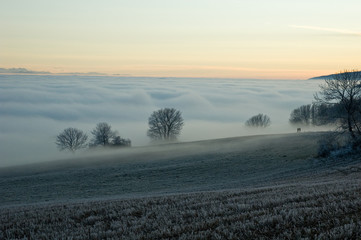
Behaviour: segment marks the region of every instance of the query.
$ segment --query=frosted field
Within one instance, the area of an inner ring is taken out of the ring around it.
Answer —
[[[7,239],[302,239],[359,239],[361,235],[361,188],[360,173],[354,173],[347,176],[342,176],[335,174],[323,181],[318,180],[310,182],[304,181],[294,184],[240,191],[209,192],[127,200],[92,201],[88,202],[68,204],[56,204],[7,208],[0,208],[0,239]]]
[[[314,93],[318,90],[319,81],[301,80],[247,80],[223,79],[156,78],[107,77],[97,76],[92,77],[78,76],[10,76],[0,75],[0,148],[1,156],[0,167],[26,163],[54,160],[74,156],[70,154],[58,152],[54,143],[56,135],[69,126],[81,129],[89,134],[98,122],[108,122],[122,137],[131,139],[133,146],[142,146],[150,144],[146,135],[148,118],[153,111],[165,107],[173,107],[181,111],[185,121],[185,125],[179,141],[189,141],[272,133],[286,133],[295,132],[295,127],[288,125],[289,113],[295,108],[312,102]],[[244,122],[250,117],[259,113],[264,113],[271,117],[272,124],[270,128],[258,132],[250,130],[244,127]]]
[[[361,181],[359,157],[346,160],[350,165],[341,167],[334,163],[329,162],[327,170],[295,178],[291,181],[259,187],[245,189],[192,193],[152,197],[124,198],[119,199],[74,201],[69,203],[44,203],[40,204],[0,207],[0,239],[7,239],[302,239],[359,239],[361,235]]]
[[[267,135],[224,139],[150,147],[132,148],[125,152],[120,151],[92,154],[88,157],[19,167],[0,168],[0,239],[205,239],[300,239],[356,239],[361,237],[361,169],[360,156],[337,158],[322,160],[313,158],[317,150],[317,141],[327,133],[303,133],[299,134]]]
[[[69,201],[79,199],[118,197],[152,196],[153,195],[238,188],[257,186],[292,178],[312,172],[322,167],[322,164],[310,158],[316,154],[318,140],[322,133],[304,133],[302,134],[255,136],[176,144],[153,147],[142,147],[110,152],[89,154],[89,156],[69,160],[44,163],[19,167],[0,168],[0,205],[22,204],[55,201]]]

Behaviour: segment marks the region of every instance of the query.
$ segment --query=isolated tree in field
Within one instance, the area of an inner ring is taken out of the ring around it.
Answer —
[[[97,145],[105,146],[110,145],[112,141],[116,136],[116,132],[111,130],[111,125],[105,122],[100,122],[102,123],[98,123],[91,133],[93,136],[92,142],[92,146],[99,146]]]
[[[171,140],[175,140],[180,133],[184,124],[183,119],[181,115],[181,112],[173,108],[163,108],[152,113],[148,120],[149,129],[148,130],[147,135],[154,140],[163,140],[167,141]]]
[[[349,132],[352,139],[355,140],[361,135],[361,72],[359,71],[353,70],[351,71],[345,71],[335,74],[330,77],[326,79],[324,84],[320,85],[321,91],[315,94],[315,98],[318,102],[323,103],[330,105],[338,105],[338,109],[340,110],[337,115],[339,121],[339,126]]]
[[[74,153],[75,151],[79,149],[84,148],[87,146],[86,141],[87,143],[88,136],[82,131],[75,128],[65,128],[56,138],[56,142],[55,142],[59,149],[60,150],[68,150]]]
[[[259,114],[252,117],[246,121],[245,125],[249,127],[265,127],[263,128],[270,126],[271,122],[270,117],[264,114]]]

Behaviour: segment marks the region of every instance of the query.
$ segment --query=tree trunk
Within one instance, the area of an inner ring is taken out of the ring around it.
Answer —
[[[353,131],[352,126],[351,117],[349,112],[348,116],[348,120],[347,118],[348,124],[348,129],[352,138],[353,139],[354,139],[355,141],[356,137]]]

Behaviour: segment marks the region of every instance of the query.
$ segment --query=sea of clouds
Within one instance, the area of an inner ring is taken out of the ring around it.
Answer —
[[[313,94],[319,90],[320,81],[312,80],[258,80],[167,78],[86,76],[0,75],[0,167],[4,166],[58,159],[69,156],[69,153],[62,153],[58,151],[54,142],[57,135],[64,129],[68,127],[73,127],[81,129],[89,134],[98,122],[108,122],[122,137],[131,139],[133,146],[149,145],[150,141],[146,135],[148,118],[152,112],[160,108],[171,107],[181,110],[185,123],[179,141],[188,141],[258,134],[295,132],[295,127],[288,124],[290,112],[295,108],[313,102]],[[271,118],[272,124],[268,129],[254,131],[246,128],[243,123],[250,117],[259,113],[267,114]]]

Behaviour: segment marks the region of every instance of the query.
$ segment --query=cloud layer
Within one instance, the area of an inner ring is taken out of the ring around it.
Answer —
[[[0,151],[2,155],[0,166],[53,159],[66,156],[58,152],[54,143],[56,135],[66,127],[76,127],[90,133],[95,124],[102,121],[108,122],[123,137],[130,138],[135,146],[148,144],[150,140],[146,138],[147,120],[152,111],[165,107],[174,107],[181,111],[185,120],[185,124],[180,140],[187,141],[211,138],[237,136],[251,134],[244,126],[244,122],[253,115],[260,113],[268,114],[272,121],[272,126],[266,131],[270,133],[294,131],[288,124],[289,113],[295,108],[303,104],[307,104],[312,101],[314,92],[318,90],[319,81],[294,81],[211,79],[151,78],[112,77],[96,76],[0,76],[0,138],[1,142]]]
[[[361,32],[349,30],[347,29],[343,29],[329,28],[314,26],[296,25],[290,25],[290,27],[302,29],[307,29],[326,32],[331,32],[340,34],[345,35],[356,36],[360,37],[361,36]]]

